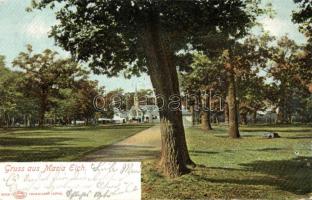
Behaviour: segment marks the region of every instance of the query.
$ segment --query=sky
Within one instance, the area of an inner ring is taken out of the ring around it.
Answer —
[[[38,53],[48,48],[58,51],[63,56],[68,56],[70,55],[54,44],[54,40],[48,37],[48,32],[50,31],[50,27],[56,23],[55,17],[53,11],[48,9],[41,11],[26,12],[25,8],[30,5],[31,0],[0,0],[0,54],[6,56],[6,62],[8,67],[11,67],[11,63],[20,52],[26,50],[26,45],[29,44],[33,45],[34,51]],[[300,44],[305,42],[305,38],[298,30],[298,26],[291,22],[291,13],[296,7],[292,0],[271,0],[274,9],[276,13],[275,17],[271,20],[269,17],[261,18],[260,21],[263,25],[264,29],[273,35],[279,37],[286,34]],[[143,75],[140,77],[135,77],[130,79],[125,79],[122,77],[108,78],[103,75],[98,76],[94,75],[91,75],[90,79],[98,80],[100,85],[105,87],[108,91],[113,89],[122,88],[126,91],[134,91],[135,88],[140,89],[152,88],[150,80],[147,75]]]

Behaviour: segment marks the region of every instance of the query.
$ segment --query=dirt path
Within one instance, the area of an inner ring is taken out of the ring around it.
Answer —
[[[109,146],[105,148],[88,155],[81,159],[83,161],[141,161],[141,160],[154,158],[158,156],[160,152],[161,141],[160,140],[160,129],[159,124],[150,128],[140,132],[122,141]]]

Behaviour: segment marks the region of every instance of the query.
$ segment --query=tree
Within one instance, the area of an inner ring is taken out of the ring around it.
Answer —
[[[101,1],[42,0],[33,2],[33,7],[41,9],[48,6],[55,7],[55,3],[59,2],[60,9],[56,12],[56,16],[60,23],[53,27],[52,35],[60,46],[69,51],[77,60],[89,62],[91,67],[95,73],[105,73],[111,75],[116,75],[121,71],[126,69],[132,73],[147,72],[150,76],[156,95],[160,95],[166,108],[160,111],[161,123],[162,145],[160,165],[163,172],[172,178],[188,172],[186,164],[193,164],[188,153],[180,109],[170,110],[172,95],[180,95],[175,57],[175,53],[191,44],[195,47],[203,47],[202,38],[212,33],[222,32],[224,34],[234,36],[243,35],[261,11],[258,6],[259,1],[242,1],[238,0],[228,1],[165,1],[133,0],[117,1],[113,0]]]
[[[237,95],[238,91],[237,84],[237,80],[244,77],[248,79],[248,76],[255,76],[258,68],[262,68],[266,65],[267,61],[267,55],[268,50],[267,45],[271,38],[266,33],[262,36],[258,37],[251,35],[246,36],[243,41],[232,41],[235,43],[230,44],[229,48],[223,51],[222,59],[224,64],[224,68],[226,72],[227,86],[227,103],[229,111],[229,136],[232,138],[240,138],[239,128],[238,113],[239,109],[237,100],[238,100]]]
[[[60,89],[58,92],[57,98],[54,99],[54,105],[50,110],[50,115],[55,116],[52,118],[57,118],[54,120],[58,121],[59,120],[61,124],[70,124],[72,119],[73,120],[77,119],[76,116],[76,109],[75,105],[76,105],[77,96],[74,89],[72,88],[63,88],[65,89]]]
[[[294,0],[294,2],[298,5],[298,9],[293,12],[293,21],[300,24],[300,31],[304,33],[309,40],[310,44],[312,41],[312,12],[311,1],[307,0]]]
[[[223,74],[224,73],[222,69],[221,64],[218,59],[213,60],[208,58],[207,56],[199,52],[193,53],[193,62],[191,63],[191,67],[190,72],[185,73],[181,73],[181,79],[182,87],[185,93],[192,97],[194,95],[196,96],[196,100],[200,106],[201,114],[201,126],[202,130],[209,131],[207,130],[212,130],[211,121],[211,107],[210,109],[211,90],[219,90],[219,83],[222,78]]]
[[[300,75],[300,71],[301,65],[298,65],[298,57],[301,51],[298,45],[294,41],[290,39],[286,36],[284,36],[278,40],[276,47],[272,48],[270,58],[273,62],[268,71],[270,75],[276,83],[276,87],[278,88],[277,105],[278,110],[277,117],[277,123],[291,123],[291,118],[294,112],[292,102],[294,98],[295,93],[295,88],[307,87],[303,84],[303,80]]]
[[[72,121],[76,122],[76,120],[83,120],[86,122],[87,126],[91,120],[95,119],[97,110],[94,108],[93,101],[96,96],[103,94],[103,88],[98,86],[98,81],[90,81],[85,78],[75,82],[70,88],[60,89],[58,94],[55,99],[55,106],[51,109],[52,113],[51,114],[55,116],[62,121],[63,124],[68,124]]]
[[[24,73],[22,72],[12,71],[8,68],[5,67],[4,56],[0,56],[0,127],[4,127],[4,123],[8,127],[15,126],[15,123],[24,123],[25,128],[32,125],[32,121],[37,117],[38,103],[35,99],[30,96],[26,96],[21,85],[23,81]]]
[[[238,95],[239,109],[240,117],[240,121],[243,125],[248,123],[247,115],[251,114],[252,116],[252,122],[255,123],[257,122],[257,112],[260,111],[264,111],[266,104],[265,104],[267,101],[266,96],[266,92],[267,86],[264,81],[265,81],[264,77],[260,77],[257,75],[259,71],[255,70],[257,71],[251,71],[248,73],[246,73],[242,76],[238,77],[237,82],[238,92],[237,97]]]
[[[81,81],[77,81],[75,88],[75,94],[76,100],[74,105],[75,111],[75,115],[76,119],[84,119],[86,122],[86,124],[89,124],[90,119],[94,119],[96,111],[93,104],[93,99],[97,96],[102,94],[103,92],[102,88],[98,88],[98,83],[97,81],[83,80],[79,80]]]
[[[5,57],[1,55],[0,56],[0,117],[1,119],[0,126],[4,121],[7,127],[11,126],[10,125],[10,115],[16,111],[16,95],[17,97],[16,83],[17,82],[13,80],[18,76],[15,76],[15,74],[5,67]]]
[[[295,10],[293,13],[293,20],[294,22],[299,24],[300,26],[300,31],[305,34],[305,35],[308,39],[308,42],[304,48],[304,52],[299,58],[300,69],[299,70],[301,77],[308,85],[308,87],[312,88],[312,83],[311,79],[312,75],[312,66],[311,68],[312,62],[312,11],[311,2],[307,0],[294,0],[294,1],[299,7],[299,9]]]
[[[182,93],[184,97],[183,101],[186,108],[186,109],[190,110],[191,114],[191,117],[192,125],[198,124],[200,120],[199,119],[198,114],[200,110],[199,108],[201,103],[200,100],[200,83],[197,78],[194,74],[194,70],[192,66],[191,65],[193,61],[193,57],[194,56],[189,53],[188,53],[184,55],[179,55],[180,66],[178,67],[182,68],[182,69],[179,74],[179,83],[181,90]]]
[[[121,88],[117,88],[117,89],[110,91],[106,94],[104,96],[104,106],[103,104],[104,111],[102,112],[104,117],[111,118],[111,120],[114,116],[114,108],[117,107],[117,108],[122,110],[127,108],[127,106],[128,106],[126,101],[123,100],[125,99],[124,90]]]
[[[44,51],[40,54],[33,54],[32,45],[27,45],[27,51],[20,53],[18,57],[13,61],[13,66],[16,66],[20,68],[24,71],[23,87],[25,92],[28,93],[28,96],[32,96],[38,98],[39,103],[40,107],[39,116],[39,125],[42,126],[44,125],[44,120],[45,114],[49,109],[49,98],[51,94],[57,92],[61,88],[65,88],[70,86],[75,81],[86,74],[86,72],[80,68],[78,64],[74,62],[70,59],[61,59],[56,57],[57,54],[58,53],[48,49]]]

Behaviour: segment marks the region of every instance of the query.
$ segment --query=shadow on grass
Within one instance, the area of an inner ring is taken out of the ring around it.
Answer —
[[[259,185],[276,187],[276,188],[281,190],[290,192],[297,195],[304,195],[308,194],[312,192],[312,167],[307,165],[307,163],[312,164],[312,157],[300,157],[295,159],[287,160],[257,161],[255,162],[240,165],[244,167],[244,169],[240,169],[212,167],[204,167],[208,170],[219,170],[224,171],[221,173],[229,173],[230,177],[234,178],[210,178],[206,175],[194,175],[199,180],[203,180],[214,183],[228,184],[251,185],[255,186]],[[241,174],[239,177],[235,176],[231,176],[235,173]],[[264,174],[259,176],[259,173]]]
[[[0,145],[4,147],[13,146],[19,147],[20,146],[32,146],[53,145],[59,145],[60,142],[64,142],[68,141],[75,140],[74,138],[62,137],[57,137],[41,138],[43,137],[36,138],[32,137],[32,138],[6,137],[1,137],[0,140]]]
[[[35,137],[23,138],[15,137],[17,138],[11,137],[0,137],[0,143],[1,147],[6,147],[10,149],[0,149],[0,161],[21,161],[19,162],[28,161],[51,161],[63,158],[65,159],[77,156],[81,154],[90,150],[90,147],[78,147],[70,146],[66,145],[66,142],[75,140],[79,140],[79,138],[59,137]],[[27,146],[27,149],[19,149]]]
[[[231,138],[227,135],[221,135],[215,134],[214,136],[218,138]]]
[[[283,132],[287,133],[287,132],[291,133],[293,132],[297,133],[302,132],[312,132],[312,129],[285,129],[274,128],[274,129],[257,128],[247,129],[249,128],[242,128],[242,131],[245,132]]]
[[[277,151],[286,150],[286,148],[263,148],[261,149],[253,149],[253,151],[258,151],[256,152],[261,151]]]
[[[140,125],[134,124],[112,124],[110,125],[88,126],[69,126],[49,127],[45,127],[25,128],[12,128],[4,129],[0,128],[0,133],[4,133],[20,134],[24,132],[34,131],[36,133],[42,133],[57,132],[61,131],[64,132],[71,131],[69,132],[76,131],[85,131],[107,129],[130,129],[147,128],[151,127],[155,124],[138,124]],[[18,131],[17,133],[13,132]]]
[[[243,170],[241,169],[232,168],[220,167],[211,167],[201,166],[201,167],[209,169],[219,170],[232,171],[234,172],[235,171],[241,172]]]
[[[257,134],[258,135],[254,134],[256,135],[249,135],[251,134],[246,135],[242,133],[240,138],[238,139],[248,138],[257,137],[261,137],[261,135]],[[231,138],[227,135],[223,135],[225,134],[219,135],[221,134],[217,135],[219,134],[215,134],[215,137],[222,138]]]
[[[64,132],[68,131],[72,132],[77,131],[82,131],[99,130],[116,129],[127,129],[127,130],[131,129],[135,129],[146,128],[151,127],[151,125],[110,125],[108,126],[102,126],[84,127],[60,127],[49,129],[52,131],[64,131]]]
[[[282,138],[291,139],[312,139],[312,132],[311,135],[301,136],[296,136],[284,137]]]
[[[248,169],[246,170],[259,172],[275,176],[277,178],[272,186],[276,186],[283,190],[291,192],[295,194],[301,195],[306,194],[312,192],[312,169],[310,165],[312,164],[312,157],[299,157],[294,159],[288,160],[259,161],[251,163],[245,164],[240,164]]]
[[[89,150],[91,148],[85,147],[63,147],[57,146],[59,147],[51,148],[43,148],[39,150],[40,149],[22,150],[0,150],[0,160],[1,162],[6,161],[17,161],[21,162],[30,161],[53,161],[62,157],[72,156],[75,155],[80,154]]]
[[[160,151],[155,149],[154,146],[150,146],[130,145],[112,145],[105,148],[103,149],[88,155],[80,160],[87,161],[91,160],[110,161],[139,161],[147,159],[155,159],[159,157]]]
[[[196,150],[192,150],[190,151],[189,152],[189,153],[194,154],[218,154],[219,152],[212,151],[208,151]]]

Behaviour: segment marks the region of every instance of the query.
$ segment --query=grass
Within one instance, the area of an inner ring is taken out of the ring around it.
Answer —
[[[156,169],[156,160],[143,161],[142,186],[142,199],[258,199],[292,199],[307,198],[312,195],[312,127],[306,126],[269,126],[259,125],[257,126],[245,126],[241,128],[242,139],[228,139],[226,131],[226,127],[220,126],[208,133],[194,127],[186,130],[187,140],[191,158],[199,165],[189,173],[173,180],[165,178]],[[130,136],[151,126],[149,125],[122,125],[118,126],[57,128],[0,130],[0,161],[65,161],[78,160],[85,155]],[[281,138],[273,139],[264,139],[263,134],[268,131],[278,132]]]
[[[156,161],[146,161],[143,165],[143,175],[142,179],[143,185],[143,199],[229,199],[237,198],[242,199],[290,199],[307,198],[312,195],[312,127],[288,126],[277,126],[273,127],[263,126],[247,127],[241,129],[242,139],[231,139],[227,137],[226,131],[226,127],[217,127],[212,131],[208,133],[202,131],[198,128],[190,128],[186,130],[189,149],[192,158],[198,165],[191,173],[175,179],[171,180],[164,177],[155,169]],[[273,139],[264,139],[263,134],[267,131],[273,131],[278,132],[281,138]]]
[[[62,127],[37,129],[24,129],[0,130],[0,161],[68,161],[77,160],[86,154],[97,150],[111,144],[124,139],[138,132],[150,127],[151,125],[145,124],[147,125],[125,125],[89,127]]]

